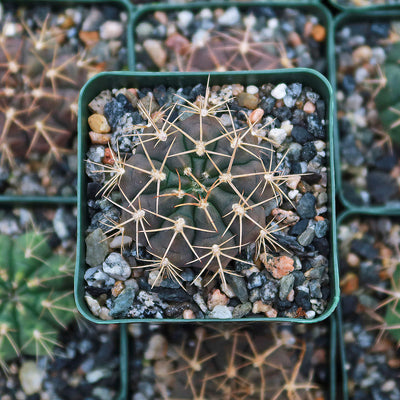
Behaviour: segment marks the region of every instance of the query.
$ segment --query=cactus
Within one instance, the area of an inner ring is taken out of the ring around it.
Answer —
[[[382,73],[384,81],[384,83],[375,97],[375,103],[381,121],[384,128],[390,136],[393,143],[400,144],[400,93],[396,88],[396,84],[400,78],[400,67],[399,62],[400,44],[395,44],[390,52],[384,64]]]
[[[388,295],[388,299],[384,301],[384,305],[387,305],[385,316],[385,321],[384,325],[383,330],[388,332],[397,342],[400,345],[400,283],[400,264],[397,264],[396,269],[393,274],[391,278],[391,288],[387,291],[380,290]]]
[[[229,107],[221,108],[229,99],[213,106],[209,105],[210,90],[207,85],[205,96],[199,96],[194,104],[180,97],[181,106],[186,117],[170,120],[177,103],[167,110],[151,114],[139,100],[138,107],[141,114],[146,116],[148,124],[138,136],[135,154],[126,160],[109,149],[112,156],[111,165],[97,164],[102,167],[95,172],[111,173],[112,177],[104,183],[102,190],[112,203],[123,211],[119,223],[112,225],[107,233],[127,235],[136,242],[136,249],[139,254],[138,246],[143,246],[154,257],[147,266],[159,271],[156,282],[167,276],[179,281],[180,273],[184,267],[189,266],[199,269],[198,277],[211,272],[211,276],[206,285],[218,276],[225,286],[225,274],[235,274],[227,269],[228,263],[236,258],[246,244],[257,242],[259,249],[278,245],[272,234],[280,228],[266,223],[267,206],[271,201],[280,200],[286,195],[280,187],[294,175],[283,175],[279,168],[281,160],[275,168],[275,156],[268,138],[260,135],[249,118],[243,128],[236,129]],[[216,112],[223,112],[230,117],[231,130],[226,130]],[[114,201],[110,194],[117,186],[123,202]]]
[[[0,365],[5,369],[7,360],[14,358],[22,353],[29,355],[52,355],[52,350],[57,343],[57,332],[59,327],[65,327],[74,317],[74,301],[71,289],[73,285],[71,270],[73,266],[72,260],[64,256],[53,254],[44,235],[35,231],[30,231],[14,239],[5,235],[0,235]]]

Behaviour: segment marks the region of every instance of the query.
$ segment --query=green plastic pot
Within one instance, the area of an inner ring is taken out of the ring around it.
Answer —
[[[328,61],[330,53],[333,51],[333,43],[332,26],[333,22],[331,14],[325,6],[321,5],[319,0],[273,0],[268,2],[254,1],[241,2],[219,1],[206,1],[182,4],[162,4],[140,5],[137,8],[133,18],[133,34],[135,44],[136,42],[136,25],[143,20],[145,16],[156,11],[170,12],[175,11],[187,10],[195,12],[205,8],[211,9],[222,8],[226,8],[234,6],[245,12],[249,8],[265,7],[274,8],[292,8],[315,15],[319,18],[322,25],[326,28],[325,51],[325,57]],[[327,62],[327,76],[331,73],[332,65]],[[133,62],[135,71],[135,60],[136,56],[135,51],[133,51]]]
[[[357,6],[350,4],[350,0],[346,0],[348,4],[341,4],[336,0],[329,0],[329,2],[332,6],[341,11],[357,12],[368,11],[377,11],[385,9],[389,9],[397,6],[394,4],[385,4],[362,6]],[[398,4],[400,5],[400,1]]]
[[[129,345],[128,338],[127,325],[123,323],[120,327],[120,390],[118,396],[116,400],[128,400],[128,389],[129,383],[128,385],[129,358],[128,353],[129,355]]]
[[[301,82],[320,93],[326,104],[328,141],[328,154],[334,148],[333,127],[333,118],[334,102],[332,89],[327,79],[317,72],[309,69],[284,69],[286,70],[213,73],[198,72],[194,73],[174,73],[118,72],[102,73],[97,75],[87,82],[80,92],[78,122],[78,230],[77,259],[75,275],[75,297],[78,309],[90,321],[101,324],[143,322],[152,323],[166,322],[170,323],[219,322],[214,319],[194,319],[190,320],[174,319],[116,319],[105,321],[91,314],[84,300],[85,250],[85,235],[88,222],[87,209],[87,178],[85,172],[85,157],[88,147],[88,118],[89,114],[88,103],[102,90],[122,87],[151,88],[161,84],[178,88],[201,83],[206,84],[209,76],[212,85],[219,84],[239,83],[243,85],[260,85],[267,82],[276,83],[284,82],[288,83]],[[339,283],[336,247],[335,192],[334,165],[333,157],[330,157],[328,166],[329,190],[329,218],[331,222],[330,231],[330,262],[331,298],[328,306],[324,313],[312,320],[285,318],[261,318],[231,319],[232,322],[288,321],[299,323],[315,323],[323,320],[331,314],[335,308],[339,299]]]
[[[337,375],[338,337],[338,324],[337,309],[329,318],[329,330],[330,328],[329,337],[329,386],[328,391],[330,400],[335,400],[340,398],[344,400],[343,398],[337,396]],[[132,339],[127,332],[127,325],[121,325],[121,342],[120,348],[121,352],[121,394],[118,400],[128,400],[129,392],[129,377],[131,373],[128,361],[125,365],[125,361],[128,357],[129,351],[129,344]],[[126,374],[126,379],[124,380],[123,374]],[[123,386],[123,381],[124,383],[127,386]],[[124,344],[122,340],[126,341]]]
[[[110,5],[110,1],[106,0],[30,0],[0,0],[0,4],[5,8],[8,6],[22,6],[31,7],[37,5],[49,6],[56,10],[62,8],[86,5],[86,6],[95,5]],[[0,204],[41,204],[46,205],[69,204],[73,205],[77,203],[77,196],[40,196],[32,195],[28,196],[16,195],[0,195]],[[111,5],[126,11],[128,15],[128,20],[126,37],[128,54],[128,66],[131,70],[134,64],[133,59],[133,46],[132,23],[134,8],[129,0],[113,0]]]
[[[340,375],[341,387],[341,394],[340,398],[343,400],[349,400],[348,378],[346,364],[346,352],[344,338],[344,334],[342,312],[341,303],[340,301],[335,312],[336,316],[337,335],[338,357],[338,366]],[[337,232],[339,231],[339,227],[351,219],[357,217],[377,217],[377,218],[385,216],[390,217],[398,217],[399,213],[393,212],[393,210],[386,209],[382,210],[367,209],[359,207],[360,208],[353,208],[342,213],[340,215],[337,220]],[[339,247],[337,247],[337,251],[339,252]]]
[[[334,140],[337,145],[334,149],[334,153],[337,191],[342,204],[348,209],[356,209],[362,212],[374,214],[387,213],[400,214],[400,210],[398,207],[386,206],[359,206],[353,203],[347,198],[343,185],[343,179],[341,171],[340,142],[339,125],[336,117],[334,125]],[[333,37],[334,39],[338,31],[348,24],[354,23],[388,21],[396,19],[400,20],[400,8],[395,9],[383,11],[384,10],[349,12],[339,14],[334,20],[333,29]],[[336,68],[336,60],[335,51],[331,51],[330,56],[330,63],[333,68],[331,68],[330,81],[336,94],[337,89]]]

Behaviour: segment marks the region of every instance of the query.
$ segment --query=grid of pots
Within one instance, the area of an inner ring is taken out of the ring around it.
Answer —
[[[394,376],[398,369],[395,340],[388,330],[383,330],[386,306],[378,307],[390,295],[381,290],[390,290],[390,274],[378,274],[381,281],[364,281],[363,268],[370,256],[350,244],[350,264],[341,249],[342,240],[355,240],[376,248],[386,256],[396,256],[395,229],[397,225],[399,170],[396,148],[376,118],[380,90],[384,93],[385,61],[396,42],[396,7],[387,12],[383,4],[364,4],[374,9],[354,7],[348,2],[331,2],[334,6],[350,12],[338,14],[333,24],[329,11],[317,2],[278,2],[266,6],[252,2],[225,5],[221,2],[191,3],[185,5],[161,4],[131,6],[128,2],[122,1],[117,3],[125,12],[125,39],[113,59],[119,67],[87,64],[91,57],[79,58],[87,74],[83,82],[96,72],[123,68],[140,72],[105,74],[91,80],[82,91],[78,127],[81,137],[59,142],[71,152],[49,169],[56,182],[61,176],[71,181],[59,183],[57,192],[51,191],[52,184],[46,181],[46,172],[37,159],[23,167],[23,173],[5,183],[1,200],[5,207],[24,205],[35,207],[47,203],[51,209],[66,203],[71,210],[78,203],[78,259],[84,260],[84,230],[88,225],[87,197],[93,196],[95,202],[97,191],[85,194],[87,181],[84,160],[89,146],[87,121],[89,114],[87,105],[103,90],[118,88],[146,88],[144,95],[164,82],[175,89],[186,86],[207,85],[208,73],[190,71],[265,69],[281,67],[311,67],[326,75],[337,90],[338,127],[327,126],[328,136],[327,151],[335,154],[328,167],[329,175],[335,168],[337,193],[341,203],[338,208],[345,213],[338,219],[339,246],[335,245],[335,181],[332,175],[328,176],[330,190],[327,214],[330,224],[330,300],[315,319],[295,319],[280,311],[267,319],[253,313],[249,319],[235,319],[237,323],[244,322],[244,328],[224,337],[221,332],[223,324],[193,310],[196,322],[206,322],[206,333],[190,331],[181,318],[157,320],[152,316],[146,319],[122,318],[106,320],[93,316],[83,298],[85,268],[78,262],[75,276],[78,308],[88,319],[100,324],[121,323],[121,399],[127,396],[128,388],[139,399],[146,395],[162,397],[165,389],[177,397],[172,385],[186,382],[188,390],[184,395],[194,396],[189,385],[197,380],[196,391],[206,379],[202,375],[192,377],[180,354],[194,354],[196,343],[206,343],[202,349],[203,355],[213,354],[212,349],[219,342],[226,350],[225,358],[238,346],[242,354],[255,355],[251,350],[257,340],[264,346],[251,326],[266,326],[259,336],[292,338],[282,354],[293,365],[301,365],[299,382],[307,382],[314,394],[335,397],[335,392],[343,390],[343,397],[366,398],[374,395],[389,399],[399,393]],[[243,58],[228,59],[218,45],[230,49],[243,39],[247,31],[251,37],[259,23],[266,23],[264,42],[273,57],[261,57],[256,51],[247,60]],[[211,85],[239,83],[245,88],[258,85],[258,96],[262,95],[261,85],[265,82],[281,83],[279,76],[258,74],[258,78],[249,78],[250,74],[222,72],[211,76]],[[93,28],[74,32],[68,21],[76,17],[73,12],[65,17],[64,29],[72,48],[76,50],[76,38],[91,48],[98,47],[98,52],[105,51],[101,40],[112,42],[116,39],[104,39],[106,27],[96,35]],[[329,123],[334,123],[330,94],[322,89],[324,80],[319,76],[304,82],[324,99]],[[223,389],[223,365],[211,362],[209,390]],[[22,178],[33,170],[35,175],[36,190],[29,196],[16,190]],[[339,278],[336,273],[337,256],[339,260],[342,296],[339,314],[329,317],[329,323],[320,322],[331,314],[337,302]],[[250,382],[256,372],[259,382],[264,382],[261,371],[253,371],[246,365],[246,357],[236,360]],[[280,369],[269,365],[264,372],[273,375],[285,387],[285,376]],[[173,374],[176,380],[173,384],[164,376],[163,384],[154,390],[154,379],[167,372]],[[100,1],[67,2],[56,7],[87,7]],[[380,254],[375,253],[366,269],[378,269],[383,262]],[[315,338],[321,332],[321,343],[314,346],[311,339],[305,335],[304,328],[315,330]],[[336,329],[341,366],[338,379],[343,385],[336,384]],[[298,69],[298,75],[281,81],[301,84],[307,74]],[[206,52],[199,52],[197,46],[206,39],[211,43]],[[130,347],[126,323],[146,321],[152,324],[129,325]],[[351,229],[359,229],[366,237],[350,236]],[[46,101],[35,102],[46,117]],[[393,237],[383,237],[382,226],[391,230]],[[46,89],[53,95],[55,88],[50,80]],[[240,32],[232,32],[230,25],[240,24]],[[237,393],[247,384],[235,382]],[[78,198],[73,191],[78,173]],[[314,325],[293,324],[293,322],[318,322]],[[72,167],[78,152],[78,171]],[[43,84],[39,76],[31,85]],[[229,300],[233,309],[241,302]],[[365,378],[373,371],[375,375],[369,381]],[[223,31],[224,35],[214,34],[213,29]],[[378,357],[375,351],[383,351],[385,356]],[[172,328],[162,322],[176,322]],[[20,1],[16,7],[27,5],[26,1]],[[361,365],[366,356],[367,364],[364,370]],[[351,259],[355,252],[359,265]],[[264,345],[274,348],[272,340]],[[310,370],[317,378],[313,381],[310,377]],[[350,347],[360,350],[349,354]],[[67,80],[61,87],[69,89]],[[342,230],[349,235],[341,239]],[[324,372],[317,376],[322,364]],[[99,30],[101,24],[92,20]],[[154,357],[154,349],[161,352]],[[256,390],[252,395],[260,398]],[[175,326],[183,326],[176,332]],[[304,342],[307,350],[303,353]]]

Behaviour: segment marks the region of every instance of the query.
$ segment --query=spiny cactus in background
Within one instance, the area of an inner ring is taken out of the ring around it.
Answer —
[[[396,43],[388,54],[387,58],[383,66],[381,79],[383,83],[379,88],[375,98],[375,102],[378,113],[384,129],[390,136],[393,143],[400,144],[400,93],[397,87],[397,83],[400,79],[400,66],[399,62],[400,58],[400,43]]]
[[[206,284],[218,276],[225,285],[225,274],[234,274],[226,267],[248,243],[261,240],[260,247],[270,244],[275,247],[276,241],[268,232],[277,226],[266,223],[266,207],[269,202],[282,197],[281,185],[292,176],[283,175],[275,169],[271,169],[274,152],[268,138],[259,135],[254,128],[255,123],[250,121],[242,128],[236,129],[229,107],[223,107],[228,100],[210,107],[209,100],[210,91],[208,85],[204,97],[200,96],[194,104],[185,100],[183,108],[187,118],[170,121],[171,112],[175,109],[176,103],[168,110],[151,115],[139,101],[138,107],[149,123],[139,135],[135,154],[126,160],[122,160],[120,155],[113,155],[112,166],[102,165],[96,172],[115,174],[104,185],[102,190],[107,196],[114,187],[118,187],[122,197],[122,204],[108,199],[122,210],[121,222],[112,226],[109,232],[117,230],[135,240],[137,246],[144,246],[154,258],[148,266],[159,271],[156,282],[167,276],[179,281],[180,273],[185,266],[199,268],[198,278],[211,270],[211,277]],[[224,111],[230,118],[231,131],[223,125],[217,113]]]
[[[62,155],[73,150],[71,142],[75,136],[76,130],[77,99],[80,88],[92,74],[104,70],[106,64],[90,56],[90,51],[94,44],[79,42],[80,51],[76,51],[76,45],[66,42],[68,25],[64,26],[60,16],[58,20],[49,13],[43,20],[36,19],[32,22],[26,10],[19,10],[20,22],[14,22],[21,28],[21,32],[12,37],[7,36],[4,28],[0,35],[0,98],[0,146],[1,164],[7,163],[13,167],[16,157],[25,158],[34,153],[61,161]],[[4,18],[4,27],[11,22]]]
[[[0,234],[0,365],[3,369],[7,368],[6,361],[16,357],[22,353],[29,355],[52,355],[52,350],[57,344],[57,333],[60,327],[65,327],[74,318],[75,306],[72,292],[73,284],[72,272],[73,268],[73,260],[67,257],[59,255],[53,253],[47,242],[47,238],[41,233],[34,231],[30,231],[15,238]]]
[[[184,71],[207,71],[212,70],[219,71],[242,70],[257,70],[272,69],[282,67],[289,67],[293,66],[287,57],[284,48],[280,43],[271,41],[265,42],[260,42],[254,41],[249,24],[245,30],[232,30],[227,32],[211,31],[210,36],[206,43],[202,46],[195,44],[191,44],[188,48],[175,49],[175,54],[179,70]]]
[[[400,263],[399,263],[390,278],[391,286],[388,290],[377,286],[371,286],[374,290],[387,296],[388,297],[378,305],[377,310],[383,307],[387,308],[383,319],[378,315],[378,319],[381,324],[377,327],[381,332],[380,338],[384,332],[388,332],[397,342],[400,347]]]
[[[306,350],[306,343],[296,338],[289,330],[272,328],[262,334],[242,329],[232,332],[228,335],[214,335],[212,331],[202,328],[198,328],[187,335],[181,330],[180,345],[176,347],[170,343],[178,337],[166,337],[158,333],[154,334],[148,342],[148,347],[144,354],[145,363],[154,362],[156,389],[164,399],[190,399],[203,400],[212,398],[225,399],[255,399],[259,400],[288,398],[293,399],[302,398],[301,393],[307,393],[307,398],[317,398],[323,392],[313,379],[312,368],[308,378],[300,369],[304,361]]]

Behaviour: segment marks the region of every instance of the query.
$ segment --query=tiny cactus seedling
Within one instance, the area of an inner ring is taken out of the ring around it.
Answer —
[[[110,202],[123,210],[120,222],[111,226],[107,234],[116,231],[135,240],[138,253],[138,246],[143,246],[154,257],[147,266],[159,271],[156,282],[168,276],[180,282],[180,272],[187,266],[196,268],[199,272],[197,277],[210,273],[206,285],[218,276],[225,286],[225,274],[235,274],[226,267],[233,260],[238,260],[237,256],[247,244],[257,242],[259,250],[279,246],[273,236],[280,228],[270,223],[266,225],[267,207],[271,201],[280,202],[286,195],[281,187],[293,175],[284,175],[279,168],[282,161],[274,168],[276,163],[273,147],[268,138],[259,135],[250,121],[241,128],[236,128],[231,112],[225,101],[215,105],[210,105],[210,91],[208,86],[204,97],[200,96],[194,104],[179,97],[183,113],[171,121],[171,111],[177,107],[177,103],[155,117],[139,103],[138,107],[149,121],[138,136],[134,155],[126,159],[112,152],[112,165],[96,164],[97,172],[111,174],[110,179],[105,182],[101,190]],[[230,118],[229,129],[223,125],[219,116],[220,111]],[[115,202],[110,194],[117,187],[122,199],[121,203]]]
[[[52,350],[57,343],[57,332],[60,326],[65,327],[74,317],[74,299],[71,291],[72,285],[72,277],[71,272],[73,261],[65,256],[53,254],[44,235],[35,231],[31,231],[15,238],[0,234],[0,366],[6,370],[6,361],[16,357],[22,353],[29,355],[52,355]]]

